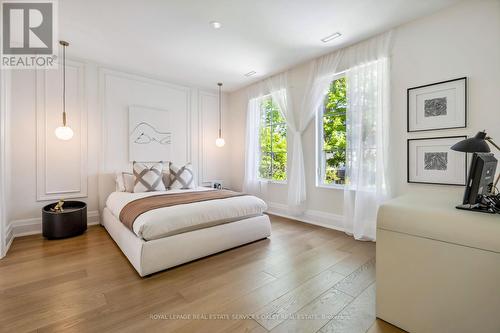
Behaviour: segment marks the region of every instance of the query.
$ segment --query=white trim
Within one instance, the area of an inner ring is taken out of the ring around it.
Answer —
[[[8,117],[10,97],[10,91],[11,87],[10,82],[11,77],[9,71],[2,70],[0,74],[0,259],[5,256],[10,245],[7,240],[7,236],[9,231],[7,224],[8,214],[6,202],[6,199],[8,195],[7,190],[9,181],[7,176],[9,171],[9,163],[7,158],[8,154],[8,125],[5,123],[8,121]]]
[[[345,186],[346,185],[340,184],[320,184],[315,186],[318,188],[331,189],[340,190],[344,190]]]
[[[269,179],[263,178],[258,177],[258,181],[262,182],[261,183],[273,184],[284,185],[288,185],[287,180],[282,181],[278,180]]]
[[[67,188],[63,190],[53,191],[48,191],[47,174],[50,170],[47,169],[47,149],[46,138],[48,134],[52,135],[52,131],[47,131],[46,124],[47,112],[53,112],[53,110],[47,110],[46,99],[46,87],[51,83],[47,81],[46,70],[35,70],[36,97],[36,121],[37,125],[36,132],[36,145],[37,149],[36,170],[36,175],[37,201],[55,200],[63,196],[67,199],[74,198],[83,198],[88,196],[88,164],[87,160],[88,146],[87,124],[88,116],[88,108],[86,96],[86,85],[85,74],[86,66],[84,63],[68,60],[66,66],[77,69],[77,78],[76,87],[78,94],[77,96],[80,115],[79,139],[80,155],[80,180],[78,188]]]
[[[204,162],[209,158],[205,156],[206,153],[204,149],[204,133],[205,135],[204,122],[205,110],[203,106],[203,97],[213,97],[217,102],[218,94],[214,93],[204,90],[198,90],[198,129],[199,133],[198,140],[198,175],[198,179],[200,183],[205,183],[210,181],[206,179],[206,172]]]
[[[315,164],[316,168],[315,177],[315,185],[317,188],[338,189],[343,189],[345,185],[339,184],[327,184],[323,182],[324,175],[325,171],[323,160],[322,149],[322,143],[321,139],[323,136],[323,120],[324,107],[321,106],[315,113]],[[346,71],[342,71],[332,76],[331,82],[332,82],[346,76]],[[328,94],[328,90],[323,97],[324,99],[326,94]]]
[[[13,239],[18,237],[42,233],[42,217],[37,217],[35,218],[30,218],[26,219],[14,220],[10,222],[7,229],[12,231]],[[100,224],[99,213],[96,209],[96,211],[89,211],[87,215],[87,225],[95,225]]]
[[[14,236],[11,224],[9,224],[6,229],[7,231],[5,235],[6,246],[5,247],[5,251],[4,255],[6,255],[12,244],[15,237]],[[10,234],[10,238],[9,236]]]
[[[343,226],[343,216],[341,215],[315,210],[306,210],[303,214],[296,216],[290,214],[289,211],[288,206],[285,204],[271,202],[267,202],[268,208],[266,212],[272,215],[275,215],[287,218],[301,222],[315,225],[327,228],[344,232],[345,230]]]

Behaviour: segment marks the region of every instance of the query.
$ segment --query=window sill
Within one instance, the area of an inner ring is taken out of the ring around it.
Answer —
[[[346,185],[338,184],[333,184],[329,185],[323,184],[317,184],[316,187],[317,188],[331,189],[340,190],[344,190],[345,186]]]
[[[270,184],[287,185],[287,181],[281,181],[265,179],[259,179],[259,181],[265,183]]]

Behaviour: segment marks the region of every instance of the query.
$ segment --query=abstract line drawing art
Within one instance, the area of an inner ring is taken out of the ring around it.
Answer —
[[[130,138],[134,143],[139,144],[148,144],[157,143],[163,145],[172,144],[172,132],[162,132],[158,130],[152,125],[146,122],[141,122],[136,125],[132,132],[130,134]]]
[[[171,118],[171,111],[142,106],[129,106],[129,129],[128,133],[129,149],[129,161],[140,161],[144,162],[163,161],[171,160],[174,147],[176,130]]]
[[[448,164],[448,153],[446,152],[426,152],[424,155],[424,165],[425,163],[424,169],[427,170],[438,170],[443,171],[447,170]]]

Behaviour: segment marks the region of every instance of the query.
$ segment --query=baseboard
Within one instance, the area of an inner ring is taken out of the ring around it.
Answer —
[[[24,236],[42,233],[42,220],[40,216],[36,218],[25,219],[19,220],[14,220],[10,222],[7,228],[7,231],[11,230],[12,236],[10,242],[11,243],[14,238]],[[87,214],[87,225],[94,225],[99,224],[99,211],[89,211]],[[6,235],[9,235],[8,231]],[[6,237],[6,243],[8,240]]]
[[[343,222],[343,216],[341,215],[315,210],[306,210],[303,214],[299,215],[294,215],[290,214],[289,210],[287,205],[273,202],[268,202],[268,208],[267,212],[270,214],[279,216],[295,220],[302,222],[319,226],[340,231],[344,231]]]
[[[6,244],[5,249],[4,255],[6,255],[14,239],[14,235],[13,231],[12,226],[13,225],[9,224],[6,229],[5,244]]]

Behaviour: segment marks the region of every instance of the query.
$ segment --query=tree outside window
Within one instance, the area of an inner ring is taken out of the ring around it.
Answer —
[[[259,177],[263,179],[278,181],[287,181],[287,126],[285,120],[281,114],[278,106],[273,102],[271,98],[266,98],[262,100],[260,108],[261,112],[261,124],[259,132],[260,157],[259,166]]]
[[[327,185],[336,184],[345,184],[346,146],[346,120],[347,98],[347,87],[345,75],[332,81],[328,92],[325,97],[321,116],[319,118],[319,132],[320,156],[319,160],[320,162],[319,183]]]

